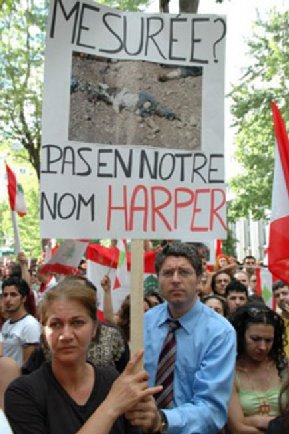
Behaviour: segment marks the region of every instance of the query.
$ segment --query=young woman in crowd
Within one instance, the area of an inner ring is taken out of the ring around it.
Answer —
[[[231,434],[261,434],[266,430],[270,421],[279,414],[278,398],[288,370],[286,356],[284,350],[284,343],[285,329],[283,319],[266,305],[259,303],[249,303],[236,311],[231,320],[237,334],[237,353],[236,374],[228,415],[228,427]]]
[[[122,302],[120,307],[116,315],[113,310],[112,296],[111,291],[111,281],[109,276],[105,275],[101,281],[101,285],[104,293],[103,304],[103,310],[105,319],[110,323],[118,326],[121,330],[127,341],[130,342],[130,295],[127,295]],[[144,296],[144,312],[145,312],[156,305],[162,303],[163,301],[162,297],[155,291],[148,291]]]
[[[238,266],[237,262],[236,262],[235,258],[229,257],[223,254],[220,254],[216,256],[215,264],[214,265],[214,271],[217,272],[221,270],[223,270],[227,271],[231,274],[233,275],[233,273],[237,270]]]
[[[97,325],[95,317],[96,295],[94,290],[76,281],[64,281],[46,292],[40,306],[40,319],[43,326],[45,339],[51,353],[51,362],[43,364],[41,368],[29,375],[20,377],[11,383],[5,393],[5,413],[15,434],[96,434],[126,434],[140,431],[130,425],[123,415],[137,404],[141,399],[148,403],[143,415],[146,421],[146,428],[157,431],[161,425],[160,417],[157,412],[152,395],[160,391],[162,386],[147,388],[148,374],[142,370],[135,374],[135,369],[142,356],[142,352],[137,353],[128,364],[123,373],[118,377],[117,371],[109,367],[95,367],[87,361],[87,353],[89,345],[97,330]]]
[[[214,294],[206,296],[201,301],[216,312],[225,317],[227,317],[228,312],[228,308],[227,303],[225,298],[215,294]]]

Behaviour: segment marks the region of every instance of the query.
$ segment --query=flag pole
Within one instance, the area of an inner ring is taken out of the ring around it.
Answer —
[[[143,329],[143,318],[144,314],[143,305],[143,297],[144,289],[143,291],[144,257],[143,240],[132,240],[131,245],[131,307],[130,328],[131,346],[130,344],[132,354],[138,350],[143,348],[144,344]],[[140,370],[141,366],[138,367]]]
[[[18,227],[17,223],[16,212],[12,210],[11,211],[12,221],[14,233],[14,237],[15,253],[16,255],[21,251],[20,246],[20,241]]]

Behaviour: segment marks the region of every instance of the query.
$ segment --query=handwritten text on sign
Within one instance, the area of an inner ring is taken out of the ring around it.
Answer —
[[[83,146],[66,146],[62,148],[54,145],[45,145],[42,151],[47,155],[42,166],[42,173],[61,180],[62,175],[69,175],[75,184],[75,188],[67,190],[59,184],[57,192],[41,192],[41,218],[56,224],[61,219],[69,222],[86,221],[82,236],[94,226],[95,234],[111,233],[119,224],[128,236],[140,230],[156,238],[162,233],[179,231],[195,233],[226,229],[224,213],[225,207],[225,193],[222,187],[223,182],[222,171],[223,155],[219,154],[206,155],[202,153],[178,152],[170,152],[155,150],[148,150],[107,148]],[[94,194],[84,190],[88,179],[95,188]],[[138,179],[138,183],[130,183],[131,179]]]
[[[217,47],[226,35],[226,24],[223,18],[214,16],[210,17],[184,15],[174,16],[147,15],[128,13],[124,14],[118,11],[108,11],[103,6],[79,1],[69,2],[69,6],[62,0],[54,0],[52,18],[49,33],[50,39],[57,38],[57,26],[69,27],[71,31],[66,34],[67,41],[81,49],[89,49],[105,56],[130,57],[154,58],[154,61],[170,61],[174,63],[207,64],[211,61],[218,62]]]

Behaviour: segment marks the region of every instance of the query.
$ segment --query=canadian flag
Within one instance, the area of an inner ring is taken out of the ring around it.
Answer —
[[[17,182],[16,175],[6,163],[6,169],[8,184],[8,194],[10,206],[11,210],[17,212],[19,216],[24,217],[27,213],[26,207],[23,190],[20,184],[18,183]]]
[[[131,257],[131,253],[128,251],[126,255],[127,263],[127,278],[119,280],[120,286],[115,285],[119,260],[119,256],[123,253],[118,247],[112,247],[108,248],[98,244],[90,244],[86,250],[87,268],[87,277],[94,283],[97,288],[98,308],[100,312],[100,318],[102,317],[103,305],[103,291],[101,285],[101,281],[104,276],[108,275],[112,283],[112,299],[114,312],[117,312],[125,296],[130,293],[130,279]],[[155,272],[154,264],[156,253],[153,249],[152,251],[144,252],[144,291],[150,289],[158,289],[158,281]]]
[[[275,148],[275,161],[273,185],[272,196],[272,208],[269,232],[268,259],[268,267],[274,276],[275,276],[289,285],[289,141],[284,122],[278,108],[274,102],[272,102],[272,108],[277,146]]]

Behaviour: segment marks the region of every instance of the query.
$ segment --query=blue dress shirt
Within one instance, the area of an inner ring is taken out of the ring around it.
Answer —
[[[203,304],[197,299],[191,310],[178,319],[182,327],[175,331],[177,350],[176,363],[174,375],[174,408],[164,410],[168,423],[168,434],[215,434],[225,425],[227,418],[227,410],[233,384],[236,355],[236,342],[235,331],[227,320]],[[158,360],[162,345],[168,331],[168,325],[166,321],[170,316],[166,302],[146,312],[144,321],[144,339],[145,345],[144,362],[145,368],[149,374],[149,385],[154,386]]]

